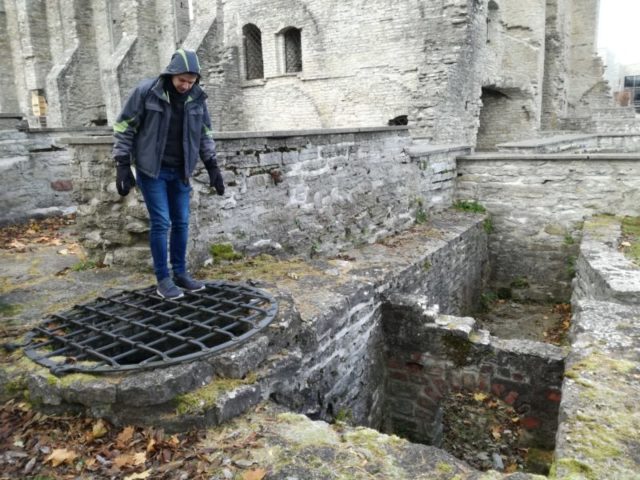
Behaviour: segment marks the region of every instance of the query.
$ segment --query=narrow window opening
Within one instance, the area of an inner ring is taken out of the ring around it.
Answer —
[[[263,78],[264,76],[263,58],[261,36],[261,32],[259,28],[252,24],[248,24],[243,27],[243,40],[245,59],[246,80]]]
[[[302,71],[302,59],[301,36],[301,30],[293,27],[288,29],[284,33],[285,72],[289,73],[298,72]]]

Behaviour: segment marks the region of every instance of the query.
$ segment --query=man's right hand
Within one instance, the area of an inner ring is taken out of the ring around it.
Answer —
[[[122,161],[116,160],[116,166],[117,170],[116,175],[116,187],[119,195],[126,196],[130,192],[131,188],[135,187],[136,183],[135,178],[132,172],[131,168],[130,163]]]

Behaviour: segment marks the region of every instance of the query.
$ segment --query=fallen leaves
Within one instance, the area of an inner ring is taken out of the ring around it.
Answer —
[[[72,463],[78,456],[76,452],[64,449],[54,449],[52,453],[45,459],[45,463],[49,461],[54,468],[64,463]]]
[[[505,472],[513,472],[522,469],[526,460],[526,453],[520,446],[521,429],[520,424],[520,416],[514,408],[489,392],[478,391],[474,392],[454,392],[443,400],[444,449],[481,470],[495,468],[493,456],[498,454],[503,462]]]
[[[185,478],[197,480],[208,478],[203,472],[207,472],[211,467],[206,457],[196,457],[194,446],[199,436],[194,432],[177,435],[166,435],[163,430],[131,426],[117,428],[104,419],[92,419],[75,416],[49,416],[33,410],[25,403],[10,401],[0,406],[0,452],[11,452],[0,456],[0,468],[5,478],[24,478],[28,475],[35,475],[44,478],[75,478],[81,473],[80,477],[103,478],[153,479],[174,478],[175,469],[179,468]],[[190,463],[184,460],[188,458],[195,460]]]
[[[63,241],[61,237],[61,229],[71,224],[75,223],[75,215],[68,215],[48,218],[39,220],[31,220],[27,223],[11,225],[0,228],[0,249],[7,249],[18,253],[22,253],[28,250],[30,244],[57,246],[63,245]],[[68,253],[73,251],[73,248],[69,248]]]
[[[266,475],[266,470],[262,469],[255,469],[243,473],[242,479],[245,480],[262,480]]]
[[[243,435],[236,431],[225,431],[222,437],[205,447],[199,442],[204,439],[203,432],[193,432],[170,434],[159,428],[143,427],[131,425],[117,427],[104,419],[95,419],[78,416],[50,416],[32,409],[28,404],[12,400],[0,406],[0,470],[2,479],[47,478],[115,478],[127,480],[149,479],[160,480],[188,479],[193,480],[209,480],[213,478],[234,478],[244,480],[264,480],[269,472],[252,459],[252,450],[263,446],[262,435],[256,432]]]

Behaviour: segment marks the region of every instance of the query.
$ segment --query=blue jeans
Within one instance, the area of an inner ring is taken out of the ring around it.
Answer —
[[[155,274],[158,281],[170,276],[167,261],[167,244],[168,234],[170,228],[169,258],[174,275],[186,273],[186,253],[188,237],[190,207],[189,202],[190,198],[191,186],[182,179],[184,173],[182,169],[168,168],[162,168],[157,179],[146,175],[141,172],[137,172],[137,183],[143,195],[150,218],[150,226],[149,239]]]

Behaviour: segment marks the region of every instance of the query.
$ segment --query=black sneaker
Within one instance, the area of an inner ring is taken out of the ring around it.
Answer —
[[[190,277],[188,273],[180,274],[174,276],[174,280],[176,285],[185,290],[192,292],[200,291],[205,289],[205,283],[201,282]]]
[[[184,297],[183,291],[179,288],[178,288],[170,277],[168,277],[158,282],[157,293],[160,297],[171,300],[180,298]]]

